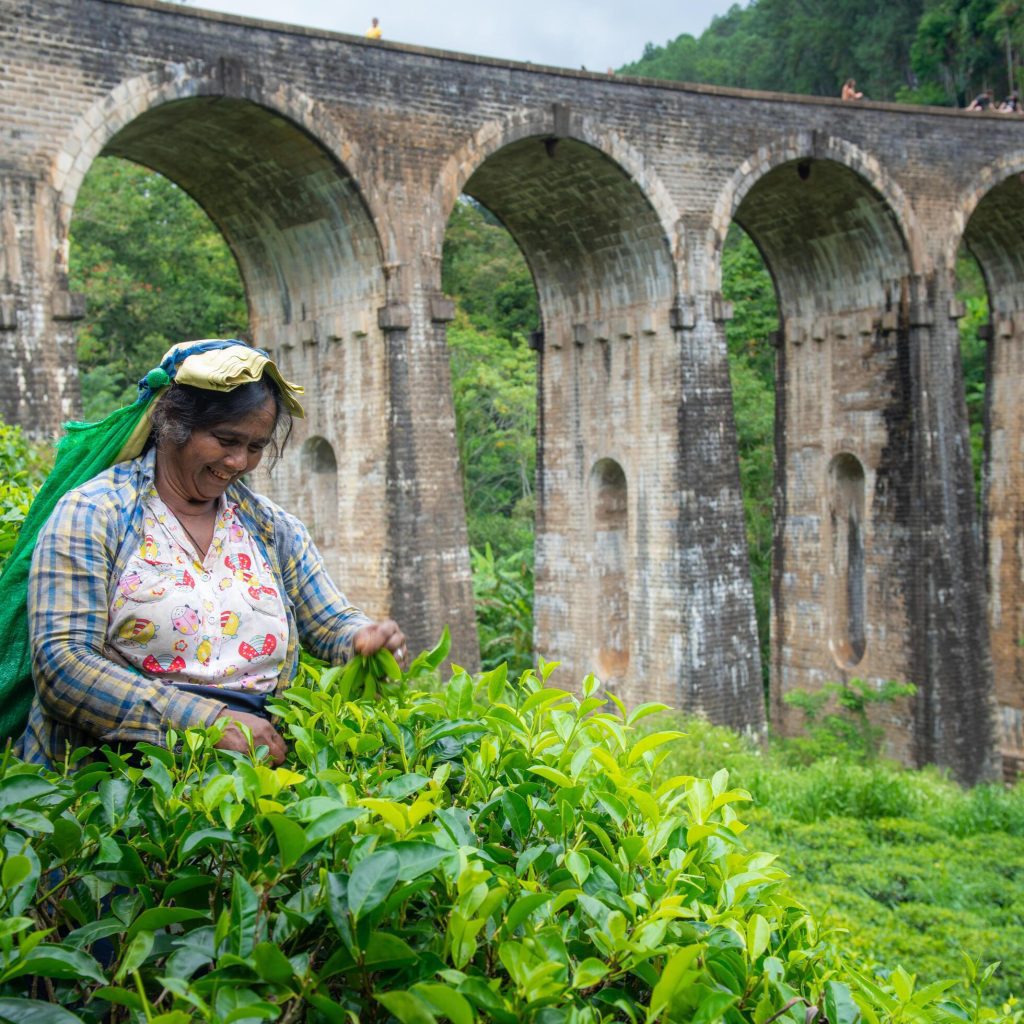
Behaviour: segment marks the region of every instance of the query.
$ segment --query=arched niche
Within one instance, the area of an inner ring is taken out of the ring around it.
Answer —
[[[335,527],[338,513],[338,462],[332,445],[322,436],[309,437],[302,445],[300,458],[302,474],[306,484],[303,502],[307,509],[306,524],[314,540],[321,549],[333,547],[337,540]]]
[[[865,525],[865,473],[862,463],[851,453],[840,453],[831,460],[828,468],[826,486],[827,514],[825,533],[828,571],[827,600],[829,620],[829,645],[838,666],[844,669],[854,668],[863,658],[866,651]]]
[[[611,458],[597,460],[590,473],[588,490],[591,521],[593,607],[595,612],[593,635],[595,642],[594,671],[608,688],[614,689],[626,679],[630,660],[629,534],[628,489],[625,474],[620,464]]]

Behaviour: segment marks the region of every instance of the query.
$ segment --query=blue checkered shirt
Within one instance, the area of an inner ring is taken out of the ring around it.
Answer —
[[[183,691],[161,679],[143,675],[120,659],[107,641],[108,613],[116,581],[143,539],[143,496],[153,483],[156,453],[152,450],[134,460],[116,465],[63,497],[39,535],[33,556],[28,593],[28,610],[36,693],[26,729],[14,751],[26,761],[56,766],[76,747],[144,741],[163,746],[166,731],[209,724],[225,707],[219,701]],[[332,663],[344,663],[350,656],[355,633],[371,621],[350,604],[325,571],[321,556],[300,520],[237,482],[227,489],[227,499],[238,504],[239,516],[265,556],[285,603],[290,632],[278,689],[288,685],[296,670],[300,642],[314,655]]]

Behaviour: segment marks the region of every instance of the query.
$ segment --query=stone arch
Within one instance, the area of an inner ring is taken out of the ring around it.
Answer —
[[[520,109],[500,119],[495,119],[484,124],[447,159],[434,190],[434,207],[440,211],[439,223],[444,226],[458,198],[465,190],[467,182],[488,159],[505,147],[529,138],[548,139],[572,138],[603,154],[620,168],[635,183],[657,215],[667,239],[674,238],[680,215],[676,204],[661,179],[641,153],[617,133],[601,126],[588,117],[567,115],[564,123],[557,123],[560,119],[557,113]]]
[[[290,323],[331,302],[328,296],[310,296],[296,309],[289,295],[311,250],[323,254],[328,272],[319,276],[348,291],[347,301],[383,292],[382,246],[368,200],[357,182],[366,179],[359,150],[318,103],[287,83],[252,79],[242,69],[197,62],[173,65],[123,82],[85,111],[51,163],[50,181],[57,198],[57,273],[67,272],[68,230],[80,184],[97,155],[118,155],[161,172],[187,191],[215,221],[233,250],[246,283],[254,329],[258,332],[262,321]],[[258,180],[246,183],[239,163],[255,168]],[[273,246],[260,236],[274,234]]]
[[[844,139],[803,130],[762,147],[739,166],[716,200],[705,248],[711,291],[721,288],[721,252],[730,223],[735,220],[749,233],[763,253],[776,284],[782,314],[823,312],[819,304],[837,287],[846,293],[841,301],[850,308],[877,305],[883,283],[911,277],[925,266],[923,239],[914,210],[899,185],[887,173],[878,160]],[[791,168],[801,183],[826,175],[828,186],[817,191],[818,202],[832,202],[815,221],[807,218],[807,207],[793,202],[794,183],[782,177]],[[833,286],[826,289],[813,286],[816,278]],[[791,218],[778,216],[789,201]],[[824,228],[837,228],[836,238],[830,240]],[[841,254],[835,250],[840,242],[847,246]]]
[[[536,281],[546,331],[561,321],[563,334],[575,323],[601,323],[618,308],[635,307],[633,314],[667,305],[679,289],[671,242],[678,213],[663,185],[635,150],[612,132],[603,131],[584,118],[569,116],[555,131],[558,115],[523,113],[485,125],[450,158],[434,192],[443,225],[459,195],[465,192],[482,203],[504,222],[523,251]]]
[[[960,244],[964,242],[981,266],[989,292],[993,314],[1011,315],[1014,310],[1024,309],[1024,203],[1024,150],[1001,158],[981,171],[962,193],[956,203],[952,229],[943,251],[946,270],[953,273]]]
[[[59,199],[62,223],[67,224],[82,181],[92,163],[114,136],[150,109],[166,104],[198,97],[228,97],[252,102],[292,122],[329,152],[357,183],[370,180],[360,149],[322,104],[287,82],[250,78],[242,68],[229,75],[224,66],[196,62],[169,64],[157,71],[127,79],[91,104],[59,147],[50,167],[49,182]],[[372,207],[373,197],[367,194],[363,200]]]

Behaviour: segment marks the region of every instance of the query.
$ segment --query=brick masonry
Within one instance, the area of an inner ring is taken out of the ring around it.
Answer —
[[[0,414],[43,436],[79,408],[73,334],[82,300],[67,290],[68,230],[79,185],[97,155],[116,154],[161,171],[192,194],[225,233],[245,280],[255,341],[271,349],[290,377],[311,384],[310,413],[266,489],[306,518],[348,593],[375,614],[394,613],[418,646],[452,624],[456,659],[471,666],[478,658],[445,337],[450,305],[439,291],[444,226],[460,193],[476,196],[507,224],[528,258],[541,299],[536,637],[539,652],[562,659],[565,685],[592,669],[630,700],[661,699],[761,735],[766,727],[746,553],[724,330],[719,256],[733,220],[754,236],[773,274],[780,299],[771,686],[777,726],[791,729],[780,695],[832,679],[912,680],[919,694],[886,714],[890,752],[912,763],[935,761],[971,782],[1024,755],[1024,534],[1020,348],[1024,334],[1024,119],[682,86],[502,62],[209,13],[151,0],[0,0]],[[983,265],[993,306],[984,514],[974,507],[952,274],[959,244],[965,241]]]

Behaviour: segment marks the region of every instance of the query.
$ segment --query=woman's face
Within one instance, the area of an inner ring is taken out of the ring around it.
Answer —
[[[239,420],[194,429],[188,441],[180,448],[169,445],[159,449],[160,468],[166,480],[180,496],[194,502],[217,499],[230,484],[259,465],[264,451],[271,440],[275,425],[275,403],[269,396],[263,405]]]

